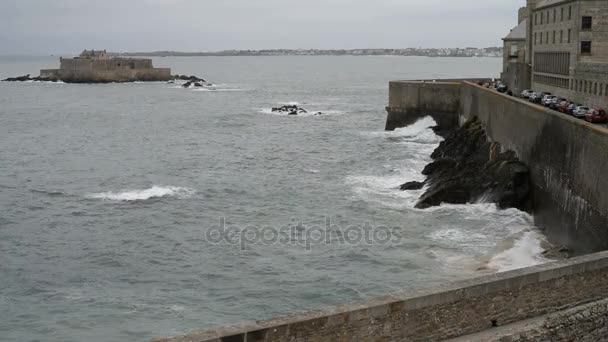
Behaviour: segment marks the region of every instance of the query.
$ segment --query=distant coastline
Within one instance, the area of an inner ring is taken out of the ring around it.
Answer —
[[[145,57],[198,57],[221,56],[388,56],[415,56],[438,57],[502,57],[503,53],[503,47],[496,47],[480,48],[469,47],[465,48],[434,48],[430,49],[420,48],[392,49],[330,49],[326,50],[320,49],[276,49],[254,50],[229,50],[210,52],[191,52],[169,51],[139,52],[112,52],[111,55],[126,57],[138,56]]]

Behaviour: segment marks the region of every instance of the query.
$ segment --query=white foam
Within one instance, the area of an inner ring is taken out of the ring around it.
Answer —
[[[535,230],[530,230],[522,233],[520,237],[516,240],[511,247],[499,253],[490,259],[487,265],[488,268],[497,272],[501,272],[528,267],[549,262],[552,261],[541,255],[544,251],[542,245],[545,240],[544,236]]]
[[[187,198],[194,194],[194,190],[188,188],[169,186],[165,187],[161,186],[154,186],[150,188],[142,190],[128,190],[120,192],[112,192],[94,193],[86,196],[89,198],[118,201],[137,201],[146,200],[154,198],[170,197],[174,197],[182,199]]]

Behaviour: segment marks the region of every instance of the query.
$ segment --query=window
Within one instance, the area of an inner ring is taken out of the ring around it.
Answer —
[[[560,12],[561,12],[560,17],[560,21],[564,21],[564,9],[565,8],[561,7]]]
[[[591,30],[592,28],[592,17],[590,16],[583,16],[582,19],[582,30]]]
[[[549,32],[546,32],[545,43],[548,44],[549,44]]]
[[[544,23],[544,12],[541,12],[541,21],[540,22],[542,26]]]
[[[592,45],[591,41],[582,41],[581,44],[581,53],[584,54],[591,54],[591,51]]]
[[[569,6],[568,20],[571,20],[572,18],[572,6]]]
[[[593,91],[594,95],[597,95],[598,90],[598,86],[597,82],[594,82],[594,89]]]
[[[571,43],[571,36],[572,30],[570,29],[568,29],[568,35],[567,42],[570,43]]]
[[[556,32],[554,29],[552,36],[552,44],[555,44],[556,42]]]
[[[560,30],[560,44],[563,43],[563,30]]]
[[[537,45],[537,33],[534,33],[534,45]]]
[[[538,13],[535,13],[534,18],[534,25],[538,25]]]
[[[553,15],[553,21],[555,24],[557,15],[557,10],[555,9],[554,8]]]

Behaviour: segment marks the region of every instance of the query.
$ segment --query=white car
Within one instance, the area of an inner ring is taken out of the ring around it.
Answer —
[[[521,94],[522,97],[527,99],[533,94],[534,94],[533,90],[526,89],[528,90],[523,90]]]
[[[573,110],[572,115],[578,118],[585,118],[586,114],[590,111],[590,108],[586,106],[578,106]]]
[[[550,106],[548,105],[558,97],[554,95],[553,95],[547,95],[543,98],[542,103],[545,106]]]

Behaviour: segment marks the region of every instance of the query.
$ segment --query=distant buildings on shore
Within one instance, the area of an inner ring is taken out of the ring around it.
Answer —
[[[341,56],[345,55],[354,56],[369,56],[380,55],[403,56],[453,57],[501,57],[503,54],[502,47],[493,47],[483,48],[468,47],[464,48],[416,48],[394,49],[351,49],[347,50],[341,49],[326,50],[320,49],[280,49],[258,50],[228,50],[216,52],[182,52],[168,51],[146,52],[122,53],[114,53],[114,55],[127,56],[154,56],[158,57],[177,56]]]
[[[515,94],[525,89],[532,89],[536,91],[547,91],[586,105],[608,107],[608,0],[527,0],[527,6],[519,10],[518,26],[511,31],[504,39],[503,72],[501,78]]]

